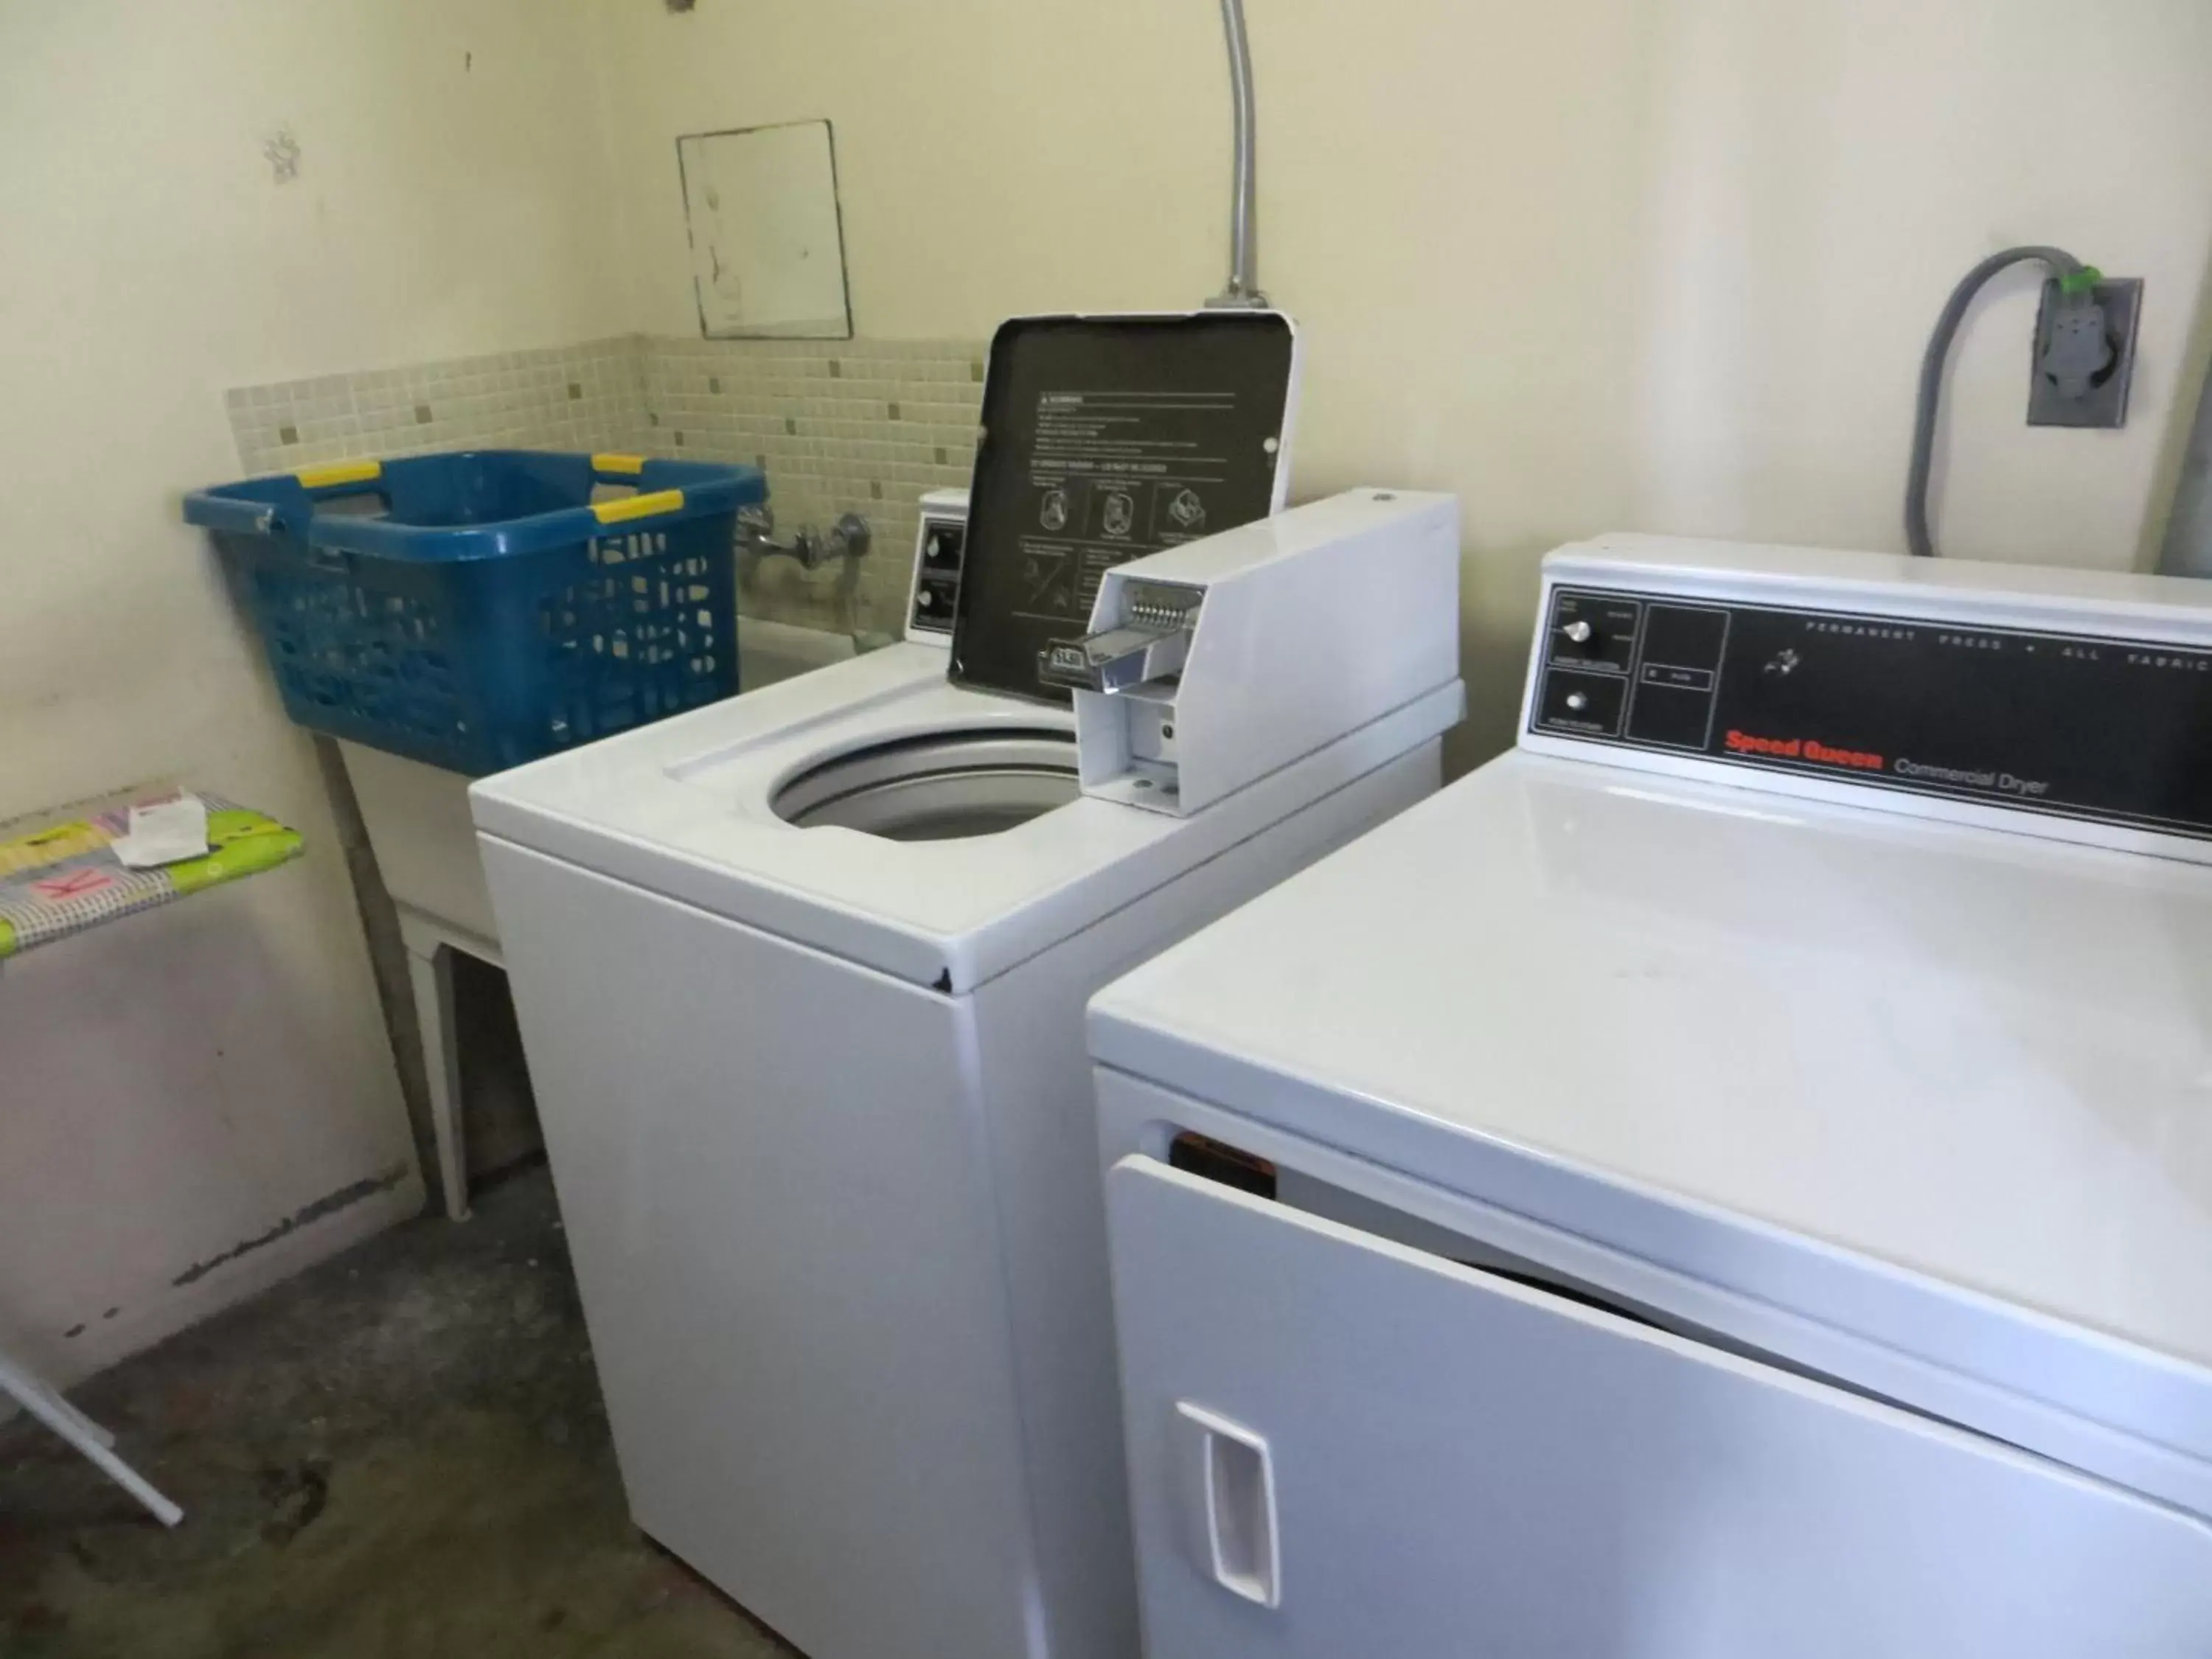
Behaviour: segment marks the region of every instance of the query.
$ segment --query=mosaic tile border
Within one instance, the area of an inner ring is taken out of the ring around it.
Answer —
[[[455,447],[504,444],[565,447],[601,447],[642,426],[637,342],[623,337],[541,350],[489,355],[392,369],[322,377],[229,391],[224,398],[242,465],[250,476],[368,455],[385,458]]]
[[[359,457],[390,457],[479,445],[627,450],[656,455],[760,464],[767,471],[780,535],[856,511],[871,520],[875,547],[849,592],[835,568],[808,574],[787,560],[744,560],[742,609],[774,620],[880,636],[898,632],[920,495],[968,482],[980,406],[984,346],[966,341],[711,341],[632,336],[533,351],[501,354],[231,390],[225,400],[242,466],[252,475]]]

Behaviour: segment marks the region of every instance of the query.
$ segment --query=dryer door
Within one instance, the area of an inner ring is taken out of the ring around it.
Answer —
[[[2079,1659],[2084,1655],[2198,1656],[2212,1651],[2212,1528],[1998,1443],[1132,1156],[1108,1175],[1114,1273],[1149,1659],[1244,1659],[1248,1656],[1418,1659],[1484,1655],[1635,1659]]]

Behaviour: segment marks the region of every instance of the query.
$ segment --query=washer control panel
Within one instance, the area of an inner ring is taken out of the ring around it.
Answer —
[[[2139,639],[1976,625],[1929,617],[1799,608],[1560,585],[1550,588],[1525,719],[1529,735],[1764,772],[1795,775],[2200,838],[2212,838],[2212,650]]]
[[[922,498],[905,633],[908,639],[949,644],[953,629],[968,538],[966,490],[933,490]]]

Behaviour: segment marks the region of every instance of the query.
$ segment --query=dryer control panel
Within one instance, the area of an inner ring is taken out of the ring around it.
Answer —
[[[1916,800],[1971,803],[2095,824],[2212,840],[2212,601],[2176,581],[2189,606],[2170,619],[2197,632],[2202,643],[2158,638],[2160,616],[2135,605],[2134,627],[2084,629],[1996,625],[1975,617],[2013,608],[1979,594],[1951,614],[1925,594],[1920,614],[1874,608],[1765,603],[1650,586],[1582,585],[1564,579],[1548,584],[1522,726],[1527,747],[1609,750],[1625,763],[1667,770],[1727,769],[1727,781],[1805,780],[1859,786]]]

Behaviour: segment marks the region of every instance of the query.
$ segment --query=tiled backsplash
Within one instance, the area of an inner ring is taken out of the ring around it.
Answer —
[[[835,566],[809,575],[787,559],[746,560],[740,604],[747,614],[828,629],[893,635],[899,628],[921,492],[968,483],[980,403],[983,346],[971,342],[708,341],[629,337],[570,346],[234,390],[226,398],[242,465],[252,475],[335,460],[491,445],[590,450],[618,449],[671,457],[757,463],[767,471],[780,539],[805,526],[824,529],[843,511],[861,513],[875,532],[856,594],[845,597]]]
[[[857,511],[872,524],[874,549],[862,565],[859,626],[866,632],[898,632],[921,492],[969,483],[981,402],[983,347],[965,342],[711,341],[655,337],[641,340],[647,428],[641,447],[652,453],[759,463],[766,471],[781,539],[804,525],[824,529],[842,512]],[[742,595],[754,614],[832,629],[844,627],[832,571],[805,578],[791,561],[774,558],[751,571]]]
[[[383,458],[464,447],[607,447],[645,426],[638,341],[618,337],[571,347],[474,357],[398,369],[331,376],[230,391],[225,399],[242,465],[251,476],[346,459]]]

